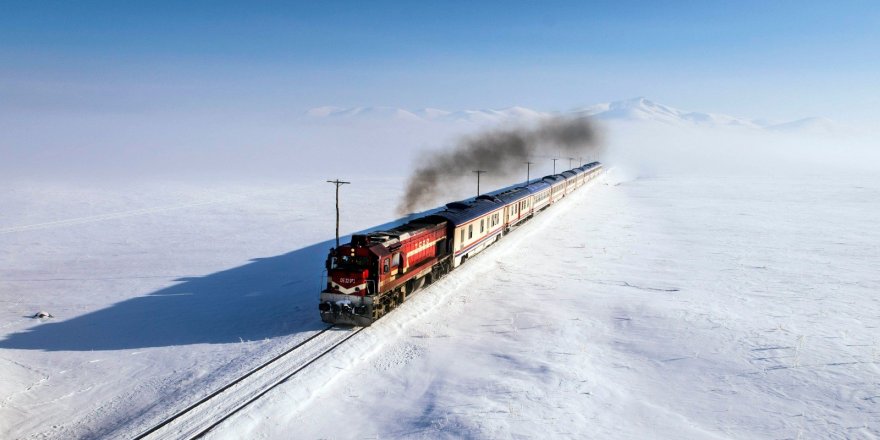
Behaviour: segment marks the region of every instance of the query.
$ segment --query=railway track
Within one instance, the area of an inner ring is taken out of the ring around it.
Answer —
[[[329,326],[310,337],[187,407],[135,437],[134,440],[149,439],[196,439],[202,437],[223,422],[295,375],[366,328],[351,328]]]

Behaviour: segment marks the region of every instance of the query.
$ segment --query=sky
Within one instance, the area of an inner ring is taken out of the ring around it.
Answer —
[[[871,123],[880,118],[880,3],[873,1],[828,2],[750,1],[724,2],[681,1],[533,2],[235,2],[213,1],[171,2],[72,2],[0,1],[0,148],[7,152],[49,145],[77,148],[95,144],[116,144],[135,149],[173,140],[195,150],[210,143],[283,142],[277,129],[310,108],[321,106],[387,106],[407,108],[479,109],[523,106],[543,111],[563,111],[598,103],[641,96],[681,109],[781,121],[821,115],[845,123]]]

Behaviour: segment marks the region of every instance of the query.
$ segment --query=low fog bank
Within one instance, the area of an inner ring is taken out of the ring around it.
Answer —
[[[395,121],[356,123],[266,119],[255,118],[247,121],[237,121],[220,118],[216,121],[164,119],[134,124],[128,119],[83,118],[74,120],[66,119],[34,125],[14,125],[11,120],[0,121],[0,179],[7,181],[15,179],[102,182],[137,180],[174,180],[203,182],[226,181],[252,182],[266,180],[301,181],[305,179],[348,178],[384,176],[406,176],[417,152],[437,145],[465,132],[466,127],[402,123]]]
[[[26,180],[40,181],[83,181],[109,184],[120,181],[246,182],[277,181],[299,182],[327,178],[359,179],[372,178],[399,179],[402,192],[412,171],[433,159],[428,153],[451,147],[464,138],[488,129],[506,129],[514,124],[428,123],[396,119],[358,120],[327,120],[259,115],[242,120],[219,114],[209,118],[178,117],[172,115],[136,122],[137,118],[87,116],[72,118],[49,115],[39,124],[11,118],[0,118],[0,181]],[[877,131],[844,131],[817,133],[805,131],[776,132],[744,128],[677,126],[648,121],[605,121],[600,124],[604,162],[629,169],[633,174],[706,173],[712,174],[817,172],[828,169],[843,172],[877,171],[880,158],[876,147]],[[556,164],[557,172],[569,168],[568,155],[553,151],[531,155],[531,178],[553,173],[552,157],[562,157]],[[448,180],[438,197],[445,201],[476,195],[476,177]],[[481,190],[485,191],[526,181],[525,163],[505,175],[482,174]]]
[[[870,132],[857,130],[830,132],[792,131],[779,132],[731,127],[681,127],[648,122],[618,122],[608,124],[608,144],[603,159],[609,164],[625,168],[628,174],[646,176],[679,175],[683,174],[728,175],[758,174],[763,175],[813,175],[827,172],[864,173],[880,170],[880,152],[876,147],[876,138]]]

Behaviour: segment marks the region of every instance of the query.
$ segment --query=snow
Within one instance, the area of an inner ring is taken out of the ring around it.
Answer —
[[[810,118],[805,118],[794,121],[771,125],[766,128],[773,130],[794,131],[817,133],[833,133],[841,130],[837,123],[827,118],[821,117],[812,117]]]
[[[880,434],[878,262],[880,258],[880,190],[874,146],[815,141],[784,132],[738,132],[737,128],[622,121],[608,124],[608,174],[527,223],[384,318],[214,430],[213,438],[366,437],[435,438],[583,437],[610,438],[877,438]],[[323,261],[333,241],[333,186],[306,174],[312,162],[304,162],[285,179],[260,181],[147,179],[122,181],[4,178],[0,204],[0,438],[129,438],[323,328],[316,307]],[[371,167],[377,177],[358,176],[342,189],[342,233],[388,226],[406,177]],[[417,129],[396,139],[427,137]],[[42,309],[54,317],[32,319]],[[337,145],[324,153],[338,157]],[[434,109],[413,115],[445,113]],[[395,111],[373,112],[391,118]]]
[[[389,107],[362,107],[344,108],[328,106],[307,109],[306,114],[307,118],[349,121],[375,121],[418,122],[424,123],[428,122],[451,123],[455,124],[462,123],[479,125],[515,121],[531,121],[539,118],[551,116],[551,113],[538,111],[519,106],[500,109],[464,110],[451,111],[433,108],[426,108],[415,110],[411,110]]]
[[[785,122],[773,122],[737,117],[723,114],[682,110],[641,97],[617,101],[597,104],[572,110],[571,114],[589,116],[597,120],[617,122],[651,122],[683,127],[702,127],[717,128],[730,127],[749,130],[780,130],[811,133],[816,132],[837,132],[841,130],[836,123],[827,118],[811,117]],[[557,114],[518,106],[501,109],[461,110],[446,110],[431,108],[412,110],[389,107],[356,107],[348,108],[325,106],[306,110],[306,116],[314,120],[369,121],[382,121],[432,123],[445,123],[478,125],[518,122],[527,122]]]
[[[131,437],[153,419],[213,389],[322,326],[316,312],[315,300],[326,251],[332,246],[333,190],[332,185],[276,183],[222,185],[147,183],[108,188],[85,185],[21,182],[4,186],[0,226],[0,300],[3,316],[0,341],[0,402],[0,438],[37,437],[70,438],[116,436]],[[389,210],[378,209],[350,217],[368,227],[390,220],[396,194],[379,183],[360,180],[344,190],[350,200],[372,200]],[[37,309],[49,310],[55,317],[42,322],[30,318]],[[359,224],[343,221],[343,231],[355,230]]]
[[[572,198],[519,230],[442,282],[428,289],[351,342],[351,349],[333,356],[312,373],[266,397],[217,431],[213,438],[282,438],[293,429],[304,438],[537,438],[560,437],[634,438],[871,438],[880,434],[877,400],[880,393],[877,290],[880,281],[874,268],[880,254],[877,210],[865,212],[880,192],[880,183],[872,176],[848,176],[831,181],[823,179],[692,176],[673,178],[646,178],[595,187]]]

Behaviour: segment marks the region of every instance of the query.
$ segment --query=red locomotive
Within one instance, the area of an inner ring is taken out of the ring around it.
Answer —
[[[329,323],[367,326],[399,305],[420,288],[435,281],[496,241],[521,221],[526,220],[598,175],[602,169],[601,163],[595,162],[519,187],[495,194],[482,195],[471,201],[450,203],[444,210],[414,220],[389,230],[352,235],[351,242],[330,251],[326,264],[328,276],[319,305],[322,320]]]
[[[323,319],[328,322],[366,326],[401,303],[413,292],[426,283],[430,283],[448,271],[447,221],[441,217],[424,217],[387,231],[353,235],[350,243],[331,251],[327,261],[328,279],[326,290],[322,294],[320,308]]]

